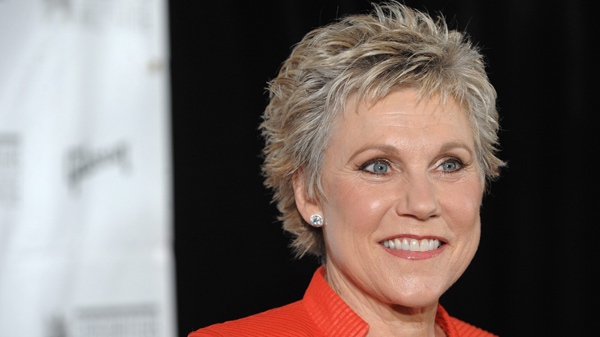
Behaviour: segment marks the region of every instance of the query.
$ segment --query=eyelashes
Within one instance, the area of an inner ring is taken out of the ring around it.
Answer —
[[[359,167],[359,170],[367,172],[378,175],[382,175],[388,173],[391,169],[391,163],[387,159],[376,158],[378,159],[373,159],[366,162]]]
[[[377,175],[382,175],[389,174],[392,170],[393,166],[390,160],[383,158],[376,158],[368,161],[359,166],[358,170]],[[467,165],[460,159],[455,157],[451,157],[440,160],[436,165],[436,170],[444,174],[449,174],[457,172],[465,169]]]
[[[457,158],[449,158],[445,160],[438,166],[444,172],[455,172],[465,168],[466,164],[461,160]]]

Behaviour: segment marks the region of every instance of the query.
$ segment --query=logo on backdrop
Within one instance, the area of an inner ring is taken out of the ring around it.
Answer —
[[[75,337],[94,337],[98,336],[107,337],[154,337],[159,335],[157,324],[158,322],[158,309],[153,305],[149,303],[148,304],[130,305],[125,305],[110,307],[95,307],[81,308],[76,312],[73,330]]]
[[[66,325],[65,318],[57,315],[58,316],[52,316],[47,322],[46,327],[46,331],[47,337],[68,337],[67,327]]]
[[[12,205],[18,201],[19,176],[20,172],[19,168],[20,146],[19,134],[4,133],[0,133],[0,205]]]
[[[159,336],[159,311],[156,305],[151,303],[140,303],[138,304],[111,306],[95,306],[91,307],[75,308],[72,315],[64,316],[55,315],[46,320],[46,337],[155,337]]]
[[[127,27],[142,31],[149,29],[153,23],[152,2],[145,0],[128,1],[116,0],[41,0],[47,18],[50,19],[58,17],[70,20],[74,20],[83,26],[95,29],[99,28],[103,29],[109,26]]]
[[[76,147],[67,152],[67,176],[68,184],[71,189],[78,189],[84,180],[89,179],[93,176],[105,170],[109,170],[117,167],[122,173],[126,173],[130,170],[131,166],[130,150],[128,145],[123,142],[108,147],[93,149],[83,146]]]
[[[56,12],[61,12],[65,13],[70,14],[72,10],[72,0],[44,0],[43,2],[45,5],[45,10],[48,14]]]

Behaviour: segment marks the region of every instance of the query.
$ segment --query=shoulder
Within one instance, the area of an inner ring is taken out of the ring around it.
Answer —
[[[319,335],[313,322],[310,318],[301,300],[284,306],[239,319],[216,324],[200,329],[189,334],[188,337],[219,337],[230,336],[259,337],[275,336],[288,337],[315,336]]]
[[[498,336],[485,330],[463,321],[454,317],[449,317],[450,320],[458,333],[456,337],[498,337]]]

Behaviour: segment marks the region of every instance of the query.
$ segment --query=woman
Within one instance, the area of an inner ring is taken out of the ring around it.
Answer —
[[[213,325],[192,333],[188,337],[218,336],[490,336],[494,335],[450,316],[438,303],[440,297],[464,272],[477,250],[480,234],[480,207],[486,183],[497,177],[503,162],[496,157],[498,121],[495,90],[488,81],[482,57],[463,34],[449,30],[444,22],[394,2],[374,6],[373,13],[346,17],[337,22],[310,32],[294,49],[277,76],[269,85],[270,102],[265,111],[261,129],[266,140],[264,171],[267,186],[273,189],[285,230],[294,235],[293,246],[299,258],[309,253],[321,258],[322,266],[316,271],[303,299],[291,304],[242,319]]]

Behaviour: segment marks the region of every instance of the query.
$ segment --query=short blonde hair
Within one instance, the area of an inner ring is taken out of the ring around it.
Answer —
[[[482,170],[482,179],[491,180],[499,176],[499,169],[504,163],[496,157],[499,125],[496,104],[496,93],[487,76],[483,57],[465,34],[449,29],[441,15],[435,21],[429,14],[412,9],[396,2],[388,2],[383,4],[374,4],[371,13],[348,16],[310,32],[296,45],[275,78],[269,82],[270,101],[264,112],[260,129],[265,139],[263,172],[266,186],[274,191],[273,200],[277,204],[284,230],[294,235],[292,246],[299,258],[307,253],[325,258],[325,249],[322,231],[311,226],[304,221],[296,206],[293,187],[293,175],[302,174],[308,196],[316,200],[323,196],[320,180],[320,169],[336,115],[345,108],[346,101],[351,94],[359,94],[359,99],[376,102],[398,87],[418,88],[421,98],[437,94],[445,101],[450,96],[466,111],[473,130],[478,163]]]

